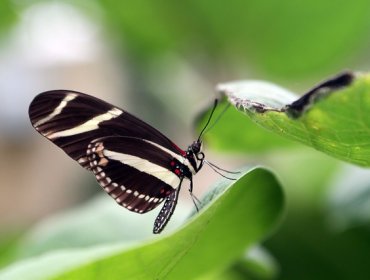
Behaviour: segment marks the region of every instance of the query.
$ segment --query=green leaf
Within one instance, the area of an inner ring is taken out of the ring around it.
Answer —
[[[220,273],[206,275],[199,278],[199,280],[215,280],[219,279],[226,280],[232,280],[261,279],[259,280],[275,279],[278,271],[278,267],[273,257],[263,248],[259,246],[255,246],[246,251],[242,258],[229,268],[227,270]]]
[[[163,235],[149,243],[139,245],[129,248],[118,244],[101,247],[57,251],[17,263],[0,272],[0,279],[114,279],[192,279],[208,274],[214,271],[223,271],[238,261],[248,247],[266,237],[276,226],[281,216],[283,205],[283,196],[281,188],[272,173],[262,168],[255,168],[243,173],[238,180],[230,182],[223,179],[204,200],[207,204],[201,212],[193,217],[184,227],[170,235]]]
[[[263,127],[278,134],[305,144],[339,159],[359,165],[370,166],[370,75],[366,73],[344,73],[317,86],[299,99],[293,94],[286,90],[265,82],[253,81],[236,82],[225,84],[219,86],[220,91],[226,94],[230,102],[254,121]]]
[[[158,211],[152,211],[143,216],[124,209],[111,201],[111,200],[106,194],[102,194],[80,206],[62,213],[53,215],[44,220],[39,223],[23,237],[19,245],[18,252],[18,257],[28,257],[41,254],[51,250],[87,247],[124,241],[128,243],[133,242],[141,241],[152,238],[152,229],[153,223]],[[170,230],[181,225],[190,212],[180,202],[170,222],[165,229]]]

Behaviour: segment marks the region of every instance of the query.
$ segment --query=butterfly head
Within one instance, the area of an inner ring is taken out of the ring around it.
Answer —
[[[186,154],[186,158],[188,159],[192,166],[194,171],[192,171],[193,174],[197,173],[201,168],[203,165],[204,157],[205,157],[203,152],[202,151],[202,141],[198,139],[199,140],[194,141],[188,148]]]
[[[199,140],[195,141],[189,146],[188,151],[189,152],[193,153],[198,159],[202,159],[204,156],[203,152],[202,151],[203,144],[201,140],[197,139]],[[201,156],[200,157],[200,158],[197,157]]]

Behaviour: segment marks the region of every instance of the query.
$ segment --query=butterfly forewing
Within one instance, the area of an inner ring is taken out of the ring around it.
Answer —
[[[42,93],[35,97],[29,108],[29,114],[32,124],[37,131],[64,150],[68,155],[81,164],[85,168],[89,167],[86,163],[86,150],[89,143],[98,138],[115,135],[130,137],[134,137],[148,140],[177,154],[184,154],[184,152],[165,136],[157,130],[134,116],[119,108],[99,99],[79,92],[62,90],[55,90]]]

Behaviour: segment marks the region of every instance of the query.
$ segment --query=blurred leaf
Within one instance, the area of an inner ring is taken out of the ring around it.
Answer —
[[[312,209],[308,212],[302,212],[290,211],[287,216],[283,224],[279,229],[264,245],[269,251],[273,252],[275,258],[279,261],[280,273],[276,280],[294,279],[307,280],[325,280],[329,279],[344,280],[352,279],[361,280],[369,279],[370,269],[368,262],[370,258],[370,247],[369,230],[368,226],[359,227],[339,232],[333,231],[330,225],[328,225],[325,213],[319,210]]]
[[[179,38],[178,29],[178,24],[170,20],[174,17],[169,13],[170,5],[163,2],[159,5],[154,1],[126,1],[122,2],[110,1],[100,1],[101,6],[106,13],[106,19],[110,25],[114,26],[116,31],[115,38],[118,34],[120,38],[131,51],[142,56],[143,59],[157,55],[165,51]]]
[[[230,102],[260,125],[276,133],[305,144],[339,159],[360,165],[370,166],[370,113],[370,74],[355,74],[344,74],[323,83],[313,89],[299,99],[293,102],[294,98],[293,94],[278,87],[267,83],[254,81],[237,82],[220,85],[220,90],[226,94]]]
[[[255,246],[248,250],[245,255],[243,259],[234,267],[240,271],[245,271],[245,274],[253,276],[253,279],[275,279],[277,275],[278,270],[278,266],[273,258],[264,248],[259,246]]]
[[[344,166],[339,172],[327,194],[328,220],[335,230],[340,231],[353,227],[364,225],[368,225],[370,221],[370,170],[360,168],[353,166]]]
[[[246,7],[239,12],[248,23],[244,34],[241,29],[239,34],[249,46],[249,53],[248,60],[255,61],[255,65],[269,73],[276,74],[285,79],[294,79],[312,74],[317,75],[324,72],[348,67],[348,61],[355,51],[363,49],[368,40],[364,38],[370,26],[369,16],[370,12],[370,3],[365,0],[357,0],[350,2],[342,0],[336,2],[315,0],[311,1],[278,1],[265,0],[263,1],[249,1],[252,7]]]
[[[1,254],[0,255],[0,268],[2,268],[8,264],[16,259],[18,242],[20,238],[20,233],[18,232],[12,232],[5,235],[4,234],[5,237],[1,236],[0,239],[0,250]]]
[[[205,208],[180,230],[170,235],[159,238],[155,241],[128,250],[117,245],[98,248],[68,250],[52,253],[24,261],[14,265],[0,272],[0,279],[43,279],[53,277],[60,279],[146,279],[150,278],[191,279],[215,271],[221,271],[228,267],[238,260],[248,246],[260,240],[275,227],[280,219],[283,205],[283,197],[281,189],[275,178],[269,171],[259,168],[254,168],[242,174],[238,180],[232,182],[224,180],[206,197],[205,201],[214,198]]]
[[[145,215],[140,215],[126,210],[117,204],[112,202],[110,198],[104,194],[72,210],[51,216],[38,224],[19,241],[18,257],[28,257],[52,250],[71,248],[91,247],[92,245],[103,244],[108,244],[114,242],[121,242],[130,243],[153,238],[152,231],[153,222],[160,209],[153,210]],[[182,224],[190,212],[180,202],[174,214],[166,228],[167,231],[175,228]]]
[[[196,279],[203,280],[214,280],[218,279],[227,280],[231,280],[262,279],[260,280],[269,279],[275,279],[277,275],[278,270],[275,261],[269,253],[263,248],[259,246],[254,246],[245,252],[242,258],[229,268],[226,270],[218,273],[209,274]]]
[[[223,69],[231,61],[254,67],[267,73],[278,75],[286,79],[295,79],[299,76],[307,77],[308,74],[318,74],[347,66],[354,53],[364,50],[370,25],[370,2],[366,0],[342,1],[334,3],[330,1],[308,0],[298,2],[290,0],[277,2],[269,0],[255,1],[234,0],[228,1],[194,0],[179,2],[161,0],[160,5],[155,1],[119,1],[105,0],[100,3],[106,15],[106,21],[115,32],[114,37],[119,39],[136,55],[138,62],[150,58],[158,58],[162,53],[173,52],[194,59],[194,51],[198,53],[211,64],[213,70],[215,66]]]
[[[286,200],[288,208],[294,211],[310,211],[320,206],[330,184],[332,179],[340,169],[342,163],[331,157],[318,151],[313,150],[307,146],[302,148],[289,150],[277,151],[262,159],[263,164],[267,165],[275,171],[283,186],[286,192]]]
[[[1,1],[0,2],[0,33],[5,31],[10,27],[12,23],[14,23],[17,17],[16,14],[15,10],[13,6],[13,1],[3,0]]]

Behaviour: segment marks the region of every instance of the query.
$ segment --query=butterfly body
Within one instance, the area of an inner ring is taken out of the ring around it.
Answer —
[[[62,149],[85,169],[92,171],[101,187],[120,205],[131,211],[142,213],[150,211],[164,201],[164,205],[155,222],[153,233],[161,232],[173,213],[183,179],[190,180],[189,192],[193,191],[192,177],[202,168],[204,155],[201,151],[201,143],[199,139],[189,146],[186,151],[181,149],[164,135],[153,127],[125,111],[102,100],[79,92],[63,90],[56,90],[42,93],[35,97],[29,108],[29,115],[32,124],[37,131]]]

